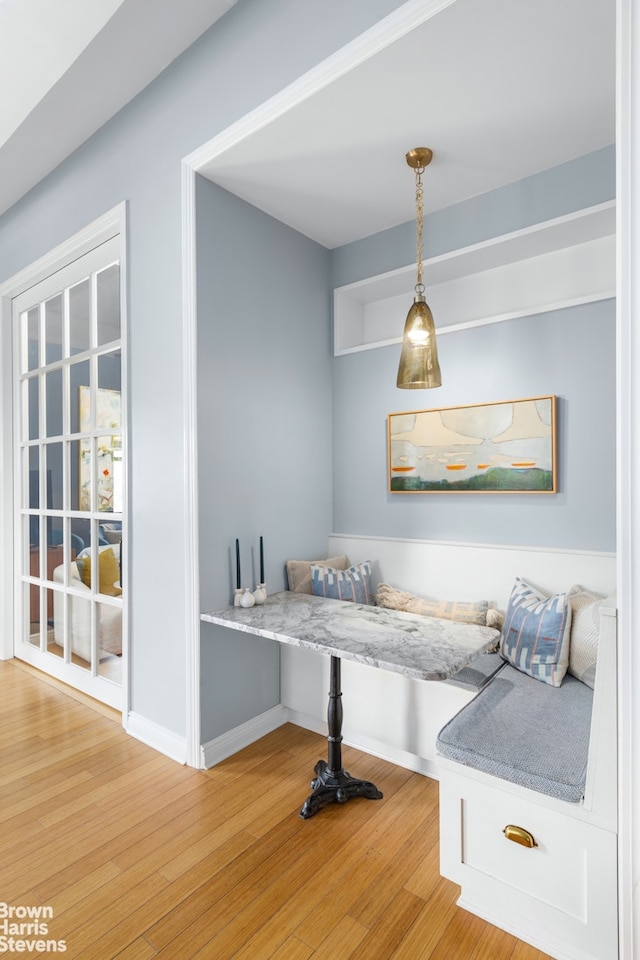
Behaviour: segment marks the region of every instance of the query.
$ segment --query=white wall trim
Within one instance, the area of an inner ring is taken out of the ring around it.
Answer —
[[[186,739],[142,716],[134,712],[129,712],[126,719],[126,730],[131,736],[181,764],[185,764],[187,759],[187,744]]]
[[[2,430],[2,437],[0,441],[0,522],[3,533],[0,549],[0,659],[9,659],[13,657],[14,611],[13,607],[14,549],[13,532],[14,528],[13,515],[13,436],[12,317],[12,306],[10,296],[0,296],[0,321],[2,325],[0,332],[0,426]]]
[[[638,379],[640,360],[640,278],[637,267],[640,250],[640,184],[638,177],[640,152],[640,0],[617,0],[617,70],[616,189],[618,204],[617,247],[617,473],[617,522],[619,609],[619,668],[618,672],[619,716],[618,746],[619,756],[619,906],[620,960],[632,960],[640,955],[640,788],[640,650],[637,640],[640,633],[640,598],[637,593],[640,574],[640,450],[640,390]]]
[[[286,723],[291,723],[327,738],[326,720],[320,720],[312,715],[287,707],[281,704],[273,708],[201,746],[201,767],[208,769]],[[343,739],[344,744],[362,752],[435,779],[439,779],[439,767],[431,761],[378,740],[361,735],[350,737],[345,735]]]
[[[131,636],[130,632],[131,618],[131,539],[130,535],[131,499],[130,415],[129,350],[129,289],[127,216],[128,212],[127,202],[123,202],[118,208],[118,224],[120,271],[121,345],[121,373],[125,387],[121,393],[123,422],[125,426],[123,440],[123,455],[126,468],[124,478],[124,487],[126,511],[123,517],[123,530],[124,542],[121,546],[124,567],[123,580],[124,597],[123,602],[123,628],[122,632],[123,652],[122,694],[121,703],[123,726],[126,730],[125,720],[128,716],[131,704]]]
[[[353,736],[348,736],[343,732],[343,744],[354,748],[366,754],[377,757],[386,761],[429,777],[439,781],[439,766],[432,761],[379,740],[360,734]],[[327,724],[312,715],[287,707],[288,721],[298,726],[326,737],[327,733]],[[359,772],[361,776],[366,777],[366,763],[365,768]]]
[[[196,173],[184,160],[181,169],[182,197],[182,300],[183,322],[183,383],[184,485],[185,497],[184,520],[186,536],[185,541],[185,625],[187,764],[197,768],[201,762],[200,647],[199,533],[198,510],[198,447],[197,424],[197,260],[196,237]]]
[[[424,264],[429,303],[435,315],[438,336],[473,328],[614,298],[616,294],[615,242],[616,204],[613,200],[428,258]],[[334,309],[334,355],[338,356],[399,343],[398,320],[406,311],[406,299],[415,265],[408,265],[335,288],[333,293]]]
[[[450,334],[512,320],[541,315],[545,313],[557,311],[594,302],[598,302],[615,298],[615,290],[609,290],[603,293],[569,298],[561,301],[539,305],[533,309],[529,307],[519,310],[515,310],[502,314],[439,327],[436,331],[438,337]],[[399,344],[402,342],[402,336],[372,342],[367,342],[360,345],[335,349],[334,356],[341,356]]]
[[[549,251],[563,248],[614,234],[616,218],[616,199],[606,201],[502,234],[496,235],[460,248],[455,248],[428,258],[424,263],[447,271],[434,277],[434,282],[441,282],[468,273],[476,273],[514,260],[529,259]],[[380,273],[342,285],[336,289],[356,296],[363,301],[388,297],[406,290],[407,282],[415,273],[415,262]],[[464,263],[462,269],[456,267],[457,263]]]
[[[542,547],[538,546],[458,541],[445,541],[417,538],[408,538],[372,535],[366,535],[354,533],[330,533],[330,539],[355,540],[396,543],[421,544],[440,547],[440,546],[460,548],[514,551],[530,553],[549,553],[553,554],[592,557],[597,557],[615,559],[616,552],[598,551],[557,547]]]
[[[71,260],[78,258],[119,233],[124,236],[126,227],[126,203],[122,202],[29,265],[0,284],[0,296],[12,299],[55,272]]]
[[[277,705],[222,735],[202,745],[200,755],[200,767],[207,769],[213,766],[281,726],[289,721],[289,711],[281,705]]]
[[[202,170],[209,162],[249,136],[285,114],[296,106],[413,30],[452,4],[456,0],[410,0],[294,81],[288,86],[231,125],[187,156],[183,161],[196,170]]]

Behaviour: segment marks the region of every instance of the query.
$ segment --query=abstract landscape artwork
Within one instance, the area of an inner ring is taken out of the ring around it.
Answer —
[[[556,493],[556,397],[548,396],[535,398],[390,414],[388,418],[388,471],[390,492],[427,492]]]

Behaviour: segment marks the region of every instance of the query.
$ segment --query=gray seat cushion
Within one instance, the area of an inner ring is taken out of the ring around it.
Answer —
[[[442,756],[500,778],[565,801],[578,802],[582,799],[586,779],[593,691],[575,678],[567,676],[560,687],[553,687],[530,677],[507,665],[474,699],[443,727],[437,738],[437,749]]]
[[[480,690],[502,669],[507,665],[499,653],[484,653],[475,658],[445,682],[458,686]]]

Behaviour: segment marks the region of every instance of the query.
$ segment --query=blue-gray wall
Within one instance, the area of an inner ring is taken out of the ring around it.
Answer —
[[[338,357],[334,361],[334,532],[341,533],[609,551],[615,551],[615,302],[609,300],[442,335],[438,339],[443,386],[434,390],[406,391],[395,388],[400,346],[390,346]],[[558,443],[559,491],[556,495],[498,494],[388,494],[386,420],[388,413],[550,395],[558,396]],[[426,217],[427,256],[441,253],[614,198],[615,194],[615,156],[611,147]],[[332,282],[338,286],[413,262],[416,225],[409,223],[332,251]],[[398,336],[404,326],[404,315],[398,318]],[[407,310],[413,295],[408,289]]]
[[[7,279],[123,200],[128,204],[128,257],[130,462],[131,704],[135,713],[183,737],[186,732],[185,618],[190,584],[185,583],[185,544],[190,534],[186,526],[184,448],[182,279],[181,250],[181,159],[319,63],[397,7],[403,0],[325,0],[321,6],[311,0],[241,0],[155,81],[42,182],[0,218],[0,280]]]
[[[514,545],[613,551],[615,547],[615,302],[610,300],[440,336],[439,351],[444,386],[430,391],[399,391],[395,385],[400,348],[389,347],[336,358],[334,376],[334,532]],[[388,494],[386,416],[391,412],[522,398],[557,394],[559,489],[558,494]]]
[[[208,181],[197,178],[198,368],[198,427],[201,606],[206,610],[229,604],[235,584],[235,537],[241,542],[242,584],[253,589],[259,577],[259,535],[264,537],[266,582],[270,592],[285,589],[284,565],[287,558],[324,555],[331,522],[332,500],[330,306],[329,251]],[[204,743],[279,703],[279,645],[203,623],[201,650],[202,706],[200,718]]]

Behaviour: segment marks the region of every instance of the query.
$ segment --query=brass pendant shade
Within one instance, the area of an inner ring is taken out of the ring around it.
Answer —
[[[414,302],[408,313],[404,329],[401,354],[397,378],[397,387],[404,389],[427,389],[441,386],[442,380],[438,357],[435,326],[431,311],[425,300],[423,278],[423,226],[424,222],[422,174],[432,158],[432,151],[428,148],[415,148],[406,155],[407,164],[415,170],[416,178],[416,253],[417,275]]]
[[[422,296],[416,295],[414,302],[409,311],[405,323],[400,361],[397,378],[397,387],[408,389],[426,389],[441,386],[442,380],[437,351],[435,325],[431,311]]]

